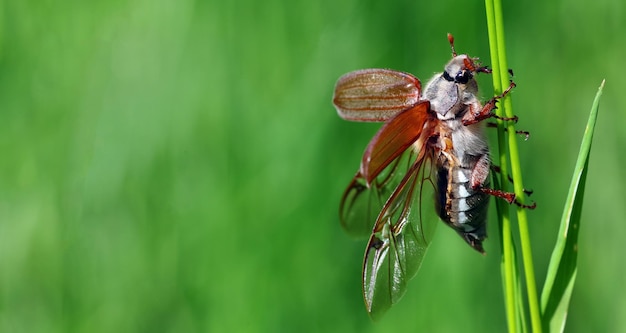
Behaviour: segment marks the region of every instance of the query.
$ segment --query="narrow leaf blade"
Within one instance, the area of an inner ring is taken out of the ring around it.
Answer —
[[[547,276],[542,295],[542,320],[544,328],[552,332],[562,332],[564,328],[571,296],[577,272],[578,236],[581,214],[589,157],[595,124],[598,111],[600,98],[604,85],[603,81],[595,97],[579,153],[574,173],[565,205],[557,241],[550,262]]]

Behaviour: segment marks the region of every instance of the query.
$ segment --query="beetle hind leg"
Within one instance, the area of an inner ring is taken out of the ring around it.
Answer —
[[[514,204],[519,207],[527,209],[531,209],[531,210],[536,208],[536,201],[529,205],[524,204],[516,200],[516,194],[511,192],[507,192],[499,190],[488,188],[483,187],[478,190],[484,193],[503,199],[510,204]]]
[[[473,169],[471,175],[470,183],[473,188],[486,194],[501,198],[505,200],[510,204],[514,204],[522,208],[531,209],[536,209],[536,204],[534,201],[531,205],[524,204],[516,200],[516,194],[511,192],[507,192],[483,186],[486,182],[490,168],[494,168],[494,172],[499,172],[500,168],[492,165],[487,154],[480,156]],[[533,192],[524,190],[524,191],[528,196]]]
[[[501,170],[499,166],[492,164],[491,167],[492,171],[496,173],[501,173]],[[528,196],[530,196],[532,195],[534,191],[533,190],[523,189],[524,193]],[[511,175],[507,175],[507,177],[510,183],[513,184],[513,179]]]

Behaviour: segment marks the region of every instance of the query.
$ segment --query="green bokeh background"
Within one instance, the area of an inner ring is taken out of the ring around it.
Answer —
[[[405,297],[379,323],[371,323],[364,310],[359,282],[364,240],[353,240],[340,229],[337,214],[339,199],[377,125],[343,122],[330,104],[334,82],[343,73],[360,68],[383,67],[412,72],[424,80],[451,58],[445,33],[454,33],[458,51],[489,60],[483,2],[337,0],[195,1],[183,0],[43,1],[8,0],[0,3],[0,298],[0,332],[503,332],[505,327],[495,223],[491,223],[486,257],[476,254],[449,229],[440,226],[419,274],[411,283]],[[518,127],[532,132],[531,139],[520,143],[525,185],[533,189],[538,208],[529,214],[538,284],[542,285],[583,130],[593,97],[602,79],[607,78],[591,157],[579,248],[579,271],[567,327],[568,332],[626,332],[626,264],[623,245],[626,237],[625,183],[626,104],[624,65],[626,50],[626,8],[621,0],[582,1],[510,2],[504,4],[509,65],[515,70],[514,112],[521,117]],[[480,78],[485,98],[492,94],[489,76]]]

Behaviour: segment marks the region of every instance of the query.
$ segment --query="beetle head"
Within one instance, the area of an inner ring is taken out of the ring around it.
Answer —
[[[459,84],[466,84],[474,79],[474,75],[478,72],[482,72],[489,73],[490,71],[488,68],[479,66],[476,58],[471,58],[464,54],[460,55],[454,56],[452,60],[446,65],[442,74],[443,78],[447,81],[452,82]]]

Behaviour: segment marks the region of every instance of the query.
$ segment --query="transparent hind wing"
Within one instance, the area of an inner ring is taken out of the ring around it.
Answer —
[[[386,202],[405,175],[407,170],[415,159],[415,154],[409,149],[399,158],[394,161],[385,169],[368,185],[364,177],[358,174],[353,178],[344,193],[340,206],[340,221],[343,228],[351,235],[355,237],[367,237],[371,235],[374,224],[385,203]]]
[[[433,215],[426,216],[422,208],[422,203],[425,198],[432,204],[433,180],[431,179],[433,154],[430,142],[437,134],[438,121],[432,112],[428,101],[420,101],[411,107],[398,113],[387,121],[370,141],[364,153],[359,171],[345,191],[340,208],[341,223],[348,232],[354,235],[370,235],[365,252],[363,267],[363,292],[366,308],[371,317],[375,319],[381,315],[400,299],[405,292],[407,282],[417,273],[429,244],[436,219]],[[346,87],[341,86],[340,91],[347,91]]]
[[[437,218],[431,205],[426,204],[424,200],[431,203],[434,188],[431,176],[433,166],[431,158],[427,157],[423,159],[417,159],[401,180],[383,207],[378,217],[365,251],[365,257],[363,265],[363,293],[367,311],[373,319],[377,319],[383,314],[404,295],[408,281],[415,276],[422,262],[436,226]],[[430,208],[423,210],[424,203]]]

